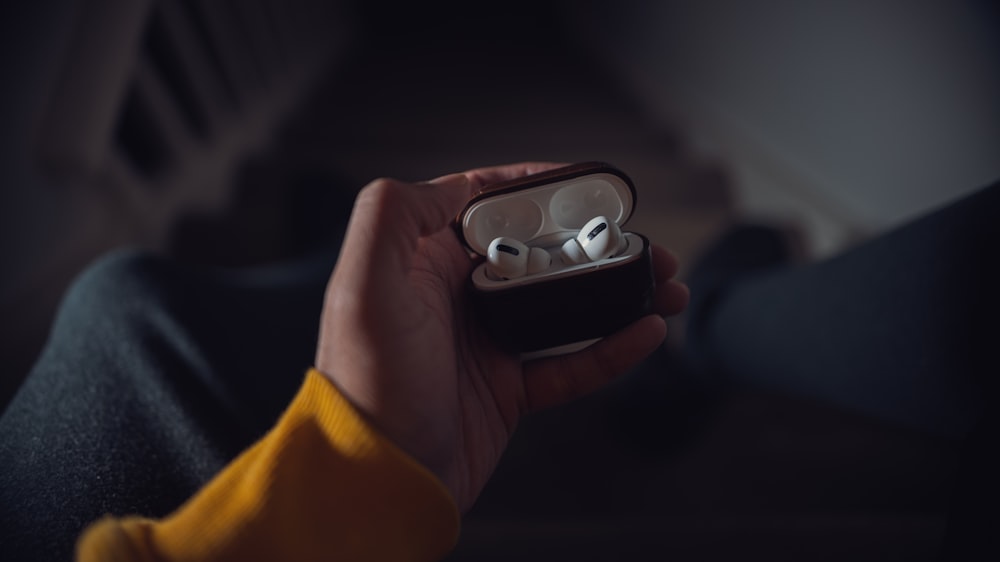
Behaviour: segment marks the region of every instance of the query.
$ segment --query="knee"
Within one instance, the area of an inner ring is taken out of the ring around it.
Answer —
[[[151,311],[161,303],[169,283],[169,267],[165,260],[137,250],[119,250],[104,256],[86,268],[69,287],[60,306],[53,330],[53,336],[72,334],[75,339],[85,335],[94,335],[111,328],[127,325],[148,316]]]

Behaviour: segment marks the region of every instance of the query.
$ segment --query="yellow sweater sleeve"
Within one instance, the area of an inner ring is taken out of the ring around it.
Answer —
[[[436,477],[372,429],[321,373],[311,370],[295,399],[272,430],[230,464],[177,511],[161,521],[135,517],[101,519],[86,530],[76,545],[79,562],[106,561],[176,561],[437,560],[449,552],[458,537],[459,515],[451,496]]]

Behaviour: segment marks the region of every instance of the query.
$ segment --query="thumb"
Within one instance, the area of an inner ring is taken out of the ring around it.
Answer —
[[[449,224],[468,200],[470,193],[470,182],[464,174],[453,174],[422,183],[413,184],[391,179],[378,179],[367,185],[358,196],[348,227],[338,268],[351,272],[350,281],[369,287],[404,279],[412,264],[419,238],[439,231]]]

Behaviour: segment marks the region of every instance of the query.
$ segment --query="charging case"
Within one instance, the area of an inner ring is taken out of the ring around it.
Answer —
[[[583,225],[595,216],[603,216],[623,227],[636,207],[635,186],[625,173],[605,163],[592,162],[569,166],[485,187],[473,197],[456,220],[456,229],[464,244],[475,254],[485,256],[491,242],[497,237],[512,237],[528,246],[546,249],[552,257],[552,265],[544,271],[518,278],[499,280],[488,277],[484,261],[474,268],[468,285],[474,312],[494,338],[508,349],[536,355],[550,355],[574,351],[616,331],[651,312],[655,283],[649,239],[639,233],[623,232],[628,248],[611,258],[584,264],[563,263],[561,248],[564,242],[576,236]]]

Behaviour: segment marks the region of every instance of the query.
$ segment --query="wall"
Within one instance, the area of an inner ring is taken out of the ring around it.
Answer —
[[[680,2],[627,1],[566,4],[582,39],[614,66],[657,118],[682,123],[702,145],[730,163],[743,192],[741,196],[750,212],[765,213],[796,200],[821,223],[818,235],[834,237],[821,243],[828,252],[855,232],[870,233],[885,229],[1000,177],[1000,47],[996,10],[987,2],[878,1],[817,2],[792,0]]]
[[[129,245],[164,253],[175,225],[191,214],[219,212],[230,203],[237,166],[249,155],[267,147],[273,132],[346,48],[349,38],[338,2],[331,0],[261,0],[254,2],[222,2],[203,0],[45,0],[28,3],[4,3],[0,9],[0,70],[5,82],[0,92],[0,305],[0,408],[28,369],[45,339],[52,315],[67,284],[89,261],[112,248]]]

